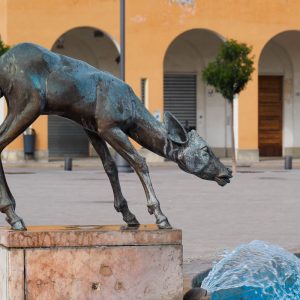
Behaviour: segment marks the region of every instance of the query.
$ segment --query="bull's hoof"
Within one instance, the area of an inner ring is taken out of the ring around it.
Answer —
[[[136,218],[135,216],[134,219],[130,220],[131,221],[126,222],[129,227],[139,227],[140,225],[140,223]]]
[[[172,227],[169,222],[167,218],[164,219],[158,223],[157,224],[160,230],[161,229],[172,229]]]
[[[130,219],[124,220],[127,224],[129,227],[138,227],[140,224],[134,215],[132,215],[132,217]]]
[[[2,212],[6,214],[6,221],[11,225],[11,229],[14,230],[22,231],[27,230],[25,225],[23,221],[15,212],[12,205],[9,205],[2,210]]]
[[[26,231],[27,229],[22,219],[18,220],[15,222],[11,224],[11,228],[12,230],[21,231]]]

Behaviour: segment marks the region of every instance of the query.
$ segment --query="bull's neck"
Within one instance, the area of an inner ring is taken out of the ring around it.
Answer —
[[[137,129],[132,137],[139,143],[144,147],[153,152],[169,160],[176,161],[177,159],[177,154],[179,150],[180,146],[170,140],[167,130],[164,125],[164,124],[156,120],[151,119],[151,122],[147,122],[147,116],[146,119],[140,119],[139,125]]]
[[[180,148],[180,146],[172,141],[169,137],[168,133],[166,129],[164,129],[163,140],[164,142],[163,149],[159,149],[162,150],[163,156],[164,157],[169,160],[171,160],[175,162],[177,161],[178,152]]]

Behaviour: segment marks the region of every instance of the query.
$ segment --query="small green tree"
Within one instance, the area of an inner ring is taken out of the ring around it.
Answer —
[[[11,48],[9,46],[4,44],[4,43],[0,38],[0,56],[2,56],[5,52],[9,50]]]
[[[216,91],[220,93],[223,97],[229,101],[231,109],[231,114],[230,118],[231,122],[232,160],[232,168],[233,172],[236,172],[236,160],[235,145],[234,128],[233,107],[234,97],[240,93],[245,87],[247,83],[251,78],[251,75],[254,70],[253,61],[254,56],[249,56],[253,48],[244,43],[239,43],[232,39],[231,39],[224,42],[221,47],[220,51],[214,62],[209,63],[207,67],[203,70],[202,74],[204,82],[214,87]]]

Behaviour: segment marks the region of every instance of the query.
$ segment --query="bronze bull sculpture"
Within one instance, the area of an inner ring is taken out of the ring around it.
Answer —
[[[124,221],[130,226],[138,226],[139,222],[129,209],[126,200],[122,194],[116,166],[107,147],[106,142],[128,161],[139,177],[145,191],[149,213],[155,215],[157,225],[161,228],[171,228],[167,218],[161,211],[159,202],[153,189],[146,163],[129,141],[128,136],[144,147],[164,157],[177,163],[182,170],[207,180],[213,180],[222,186],[231,181],[231,172],[215,156],[204,140],[193,130],[187,133],[175,117],[169,112],[164,113],[164,124],[160,123],[148,112],[129,86],[125,83],[108,73],[100,71],[84,62],[51,52],[39,46],[27,42],[16,46],[0,57],[0,96],[4,96],[8,105],[8,113],[3,123],[0,127],[0,152],[29,126],[41,115],[55,114],[70,119],[82,126],[100,157],[113,189],[115,209],[122,214]],[[0,161],[0,211],[6,214],[7,220],[14,230],[26,230],[23,220],[15,213],[16,203],[8,187],[5,177],[1,160]]]

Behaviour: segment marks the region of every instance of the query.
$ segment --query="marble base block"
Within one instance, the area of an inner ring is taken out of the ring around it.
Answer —
[[[160,230],[154,225],[142,225],[137,229],[130,229],[120,226],[59,226],[29,227],[27,231],[13,231],[8,228],[0,227],[0,300],[102,300],[133,300],[137,299],[150,300],[177,300],[182,299],[182,238],[180,230]]]

